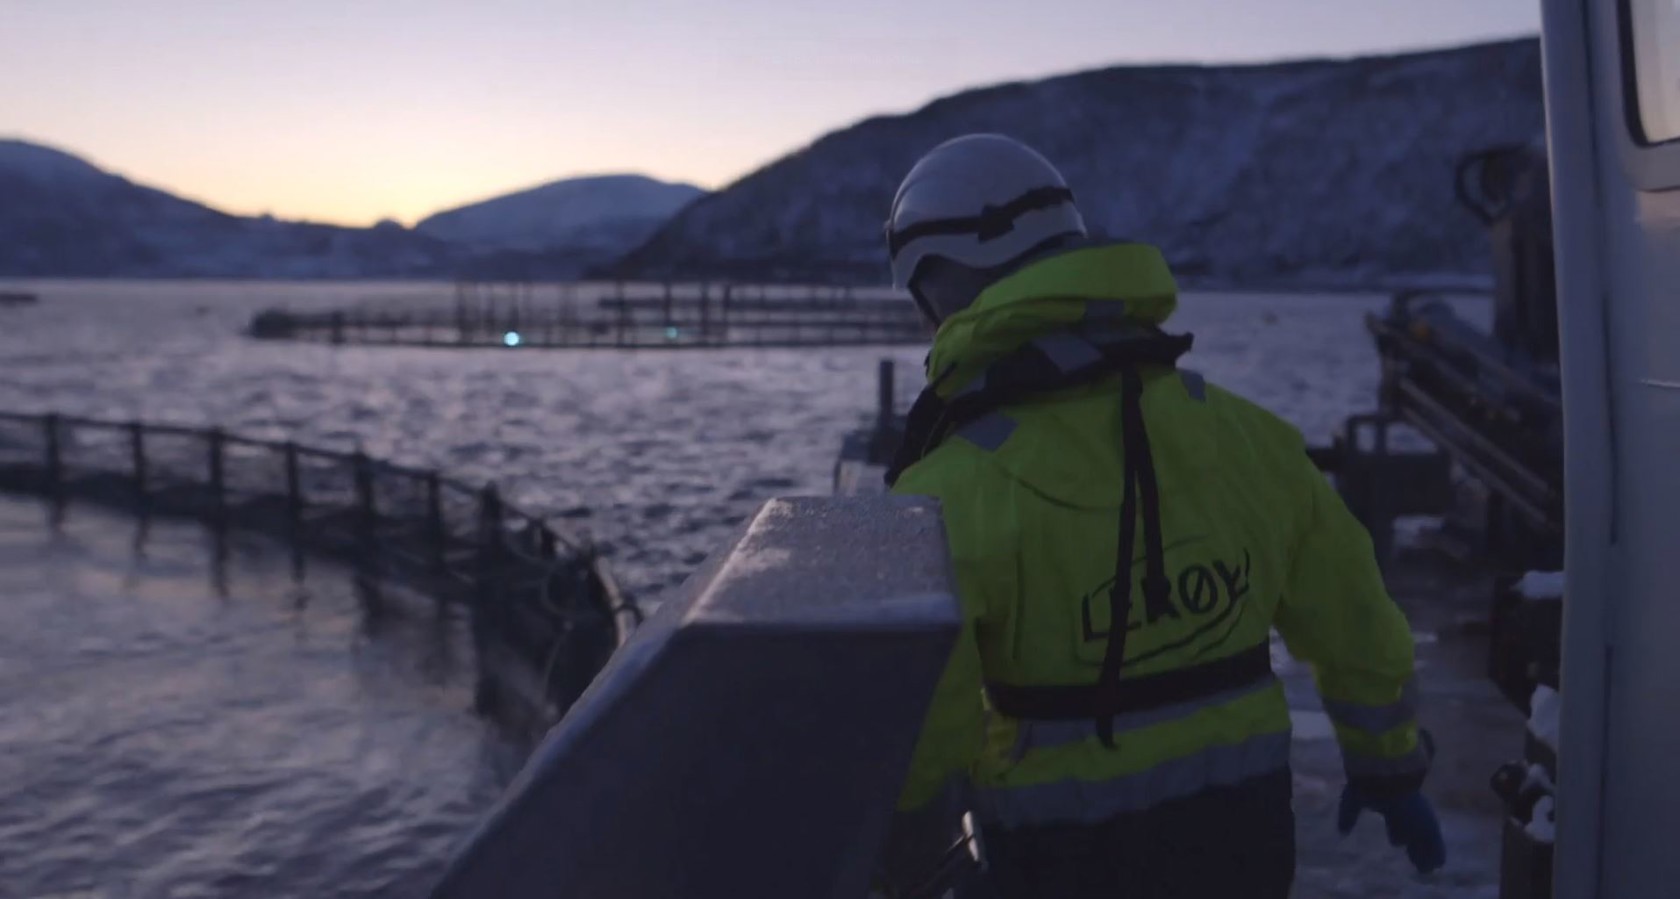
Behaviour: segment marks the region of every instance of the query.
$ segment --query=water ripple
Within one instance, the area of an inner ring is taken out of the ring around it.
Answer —
[[[467,656],[417,632],[396,640],[366,634],[342,583],[290,584],[281,562],[254,552],[235,555],[225,600],[203,583],[203,543],[163,526],[141,559],[131,555],[132,534],[118,524],[85,528],[46,546],[33,518],[0,502],[0,509],[0,759],[0,895],[397,897],[422,892],[456,839],[493,796],[511,760],[466,711],[471,695],[441,658]],[[827,493],[834,448],[871,413],[877,358],[896,358],[903,379],[914,380],[922,353],[914,349],[756,350],[655,353],[363,349],[250,342],[236,335],[260,306],[332,306],[369,292],[441,299],[448,285],[47,282],[14,285],[43,295],[41,305],[0,312],[0,408],[201,424],[349,449],[497,483],[517,502],[598,537],[624,584],[647,600],[673,587],[769,495]],[[1201,336],[1186,364],[1285,415],[1315,441],[1372,400],[1379,371],[1361,322],[1375,298],[1189,296],[1175,324]]]

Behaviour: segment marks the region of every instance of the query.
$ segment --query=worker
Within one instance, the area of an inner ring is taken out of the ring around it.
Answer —
[[[1433,752],[1415,721],[1412,637],[1405,617],[1385,590],[1369,537],[1309,459],[1299,432],[1253,403],[1176,364],[1193,339],[1162,330],[1176,308],[1176,284],[1158,249],[1140,243],[1093,244],[1065,180],[1041,154],[1008,137],[978,133],[942,143],[913,166],[896,194],[886,230],[893,276],[937,331],[927,363],[928,385],[909,412],[906,437],[887,475],[894,492],[939,498],[966,623],[932,702],[900,800],[896,834],[949,803],[958,785],[980,826],[994,888],[1005,897],[1287,896],[1295,873],[1288,704],[1272,668],[1269,636],[1275,626],[1293,656],[1311,663],[1342,752],[1347,779],[1337,822],[1345,834],[1365,809],[1386,818],[1388,836],[1424,872],[1444,864],[1444,846],[1435,812],[1420,791]]]

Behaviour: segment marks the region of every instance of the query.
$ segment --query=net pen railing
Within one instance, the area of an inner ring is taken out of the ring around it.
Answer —
[[[543,517],[508,503],[493,484],[474,486],[436,472],[375,459],[357,450],[347,452],[231,434],[215,428],[101,420],[64,415],[0,412],[0,489],[57,498],[88,500],[151,514],[192,517],[217,528],[262,532],[292,546],[353,564],[358,573],[401,581],[436,599],[440,609],[455,606],[468,609],[480,652],[510,653],[543,670],[550,711],[562,711],[641,621],[639,606],[622,592],[590,540],[554,529]]]
[[[927,326],[910,302],[881,291],[773,286],[669,284],[621,286],[584,291],[562,285],[550,290],[476,286],[459,289],[453,301],[382,302],[302,311],[271,309],[256,314],[248,333],[262,339],[317,341],[338,344],[481,347],[619,348],[796,347],[920,343],[929,337]]]

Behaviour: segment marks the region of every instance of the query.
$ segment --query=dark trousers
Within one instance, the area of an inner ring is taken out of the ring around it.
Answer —
[[[1002,899],[1218,899],[1226,896],[1247,899],[1287,899],[1295,874],[1295,842],[1290,773],[1284,770],[1093,825],[1054,826],[1010,831],[985,831],[992,888]]]

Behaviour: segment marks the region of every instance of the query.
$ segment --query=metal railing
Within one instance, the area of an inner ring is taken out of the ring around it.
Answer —
[[[511,347],[651,349],[739,347],[789,347],[917,344],[927,342],[930,330],[910,303],[888,295],[834,288],[756,287],[724,284],[664,285],[619,289],[587,300],[577,290],[489,289],[481,285],[459,285],[453,304],[387,302],[323,311],[265,310],[253,318],[248,332],[256,338],[347,344],[470,348]]]
[[[400,466],[364,455],[239,436],[218,429],[0,412],[0,490],[87,501],[151,514],[198,519],[219,532],[231,529],[263,533],[304,551],[350,563],[360,575],[406,584],[437,601],[440,613],[457,606],[469,612],[478,660],[480,709],[522,727],[541,727],[564,711],[640,621],[640,610],[621,591],[591,544],[560,533],[543,520],[506,502],[493,484],[477,488],[432,471]]]

